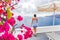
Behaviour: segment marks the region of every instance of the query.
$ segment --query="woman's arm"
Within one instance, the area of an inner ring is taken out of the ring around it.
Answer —
[[[36,19],[37,25],[38,27],[38,18]]]
[[[32,19],[31,26],[32,26],[33,21],[33,17]]]

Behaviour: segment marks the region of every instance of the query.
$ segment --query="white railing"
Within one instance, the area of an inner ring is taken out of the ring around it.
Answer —
[[[41,27],[37,27],[37,33],[45,33],[49,32],[60,31],[60,25],[55,25],[57,26],[47,26]],[[17,28],[16,31],[20,29],[18,28]],[[33,31],[33,28],[32,29]]]

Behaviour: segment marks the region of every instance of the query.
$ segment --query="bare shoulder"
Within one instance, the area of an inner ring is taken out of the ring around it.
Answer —
[[[38,20],[38,18],[35,19]]]
[[[32,20],[36,19],[34,18],[33,16]]]

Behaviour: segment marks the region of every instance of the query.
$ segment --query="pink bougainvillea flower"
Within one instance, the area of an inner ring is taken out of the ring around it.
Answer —
[[[4,31],[3,29],[3,25],[0,25],[0,33]]]
[[[33,32],[31,31],[26,32],[29,33],[28,35],[30,37],[28,38],[32,37]]]
[[[3,32],[2,28],[0,26],[0,33]]]
[[[20,26],[21,30],[24,26],[24,24],[23,24]]]
[[[24,25],[24,28],[27,30],[25,34],[24,35],[25,40],[26,39],[32,37],[32,35],[33,33],[31,28]]]
[[[26,26],[25,25],[25,29],[29,31],[32,29],[30,28]]]
[[[5,22],[3,25],[3,27],[4,31],[8,32],[10,28],[9,24],[7,23],[9,22]]]
[[[0,6],[0,14],[1,14],[5,11],[1,8],[4,6]]]
[[[23,19],[24,18],[19,15],[17,18],[17,20],[22,21]]]
[[[23,30],[21,30],[21,33],[23,33]]]
[[[23,23],[20,27],[21,29],[23,27],[27,30],[31,30],[31,28],[27,26],[26,27]]]
[[[23,40],[23,36],[21,35],[19,35],[17,36],[19,40]]]
[[[4,11],[5,10],[0,9],[0,13],[1,15]]]
[[[12,34],[8,34],[8,40],[15,40],[15,38]]]
[[[3,6],[1,4],[0,9],[1,10]]]
[[[22,28],[24,28],[26,30],[25,34],[22,35],[24,35],[24,39],[26,39],[32,37],[32,35],[33,33],[31,28],[26,26],[23,24],[19,27]],[[22,30],[21,33],[23,32]]]
[[[33,32],[31,31],[27,31],[24,35],[25,40],[26,39],[32,37]]]
[[[29,37],[32,37],[33,32],[31,28],[28,27],[24,28],[26,29]]]
[[[0,36],[0,40],[5,40],[1,37],[3,36]]]
[[[27,29],[27,31],[24,35],[25,40],[26,39],[32,37],[32,31],[28,31]]]
[[[27,31],[24,35],[24,39],[30,38],[29,37]]]
[[[11,33],[10,35],[7,31],[6,33],[2,35],[2,38],[5,40],[15,40],[15,38]]]
[[[15,22],[15,20],[12,16],[12,18],[8,20],[8,23],[12,26],[14,26]]]
[[[3,15],[6,16],[7,16],[7,12],[3,12]]]
[[[2,36],[3,39],[6,40],[7,40],[8,34],[8,32],[5,32]]]
[[[0,16],[0,21],[2,21],[2,18]]]
[[[2,25],[0,25],[0,33],[6,31],[4,32],[8,32],[10,28],[10,25],[9,27],[8,22],[6,22]]]
[[[15,9],[12,5],[11,10]]]

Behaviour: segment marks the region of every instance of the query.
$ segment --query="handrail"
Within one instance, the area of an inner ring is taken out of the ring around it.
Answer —
[[[37,33],[46,33],[51,32],[60,31],[60,25],[55,25],[57,26],[47,26],[41,27],[37,27]],[[18,31],[20,29],[18,28],[14,30]],[[32,28],[31,26],[32,30],[34,29]]]

